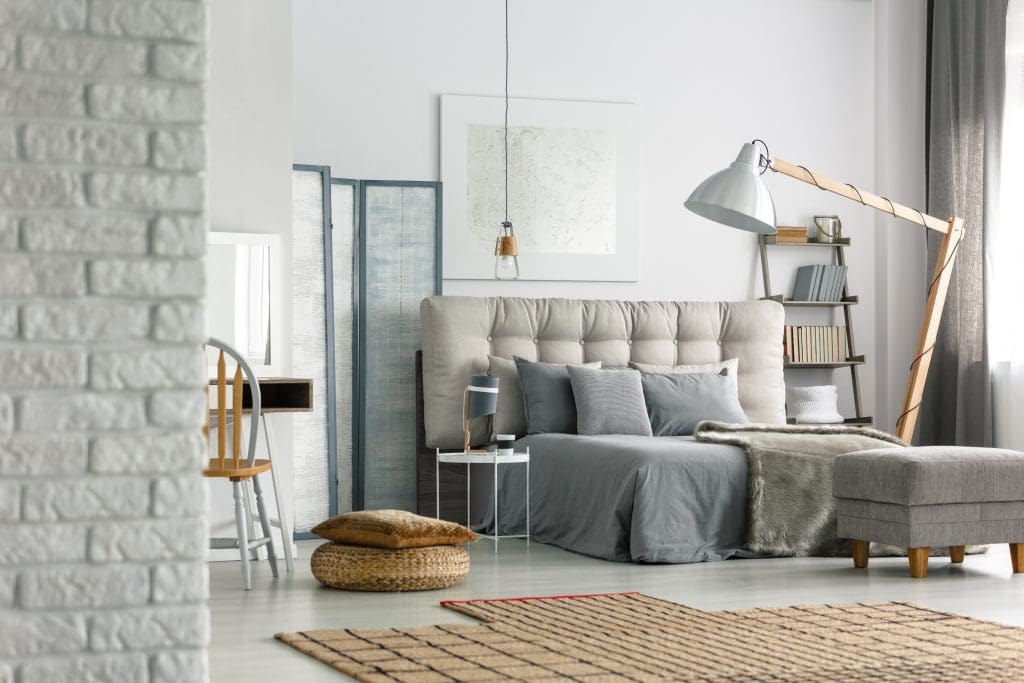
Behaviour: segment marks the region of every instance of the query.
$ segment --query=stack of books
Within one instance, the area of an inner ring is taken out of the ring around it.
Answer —
[[[846,327],[838,326],[793,326],[787,325],[784,329],[784,354],[791,363],[825,363],[842,362],[847,360],[846,336]]]
[[[806,243],[808,240],[808,229],[804,226],[777,226],[776,239],[776,243]]]
[[[833,265],[810,265],[798,267],[792,297],[792,301],[818,301],[837,302],[841,301],[847,270],[847,266]]]

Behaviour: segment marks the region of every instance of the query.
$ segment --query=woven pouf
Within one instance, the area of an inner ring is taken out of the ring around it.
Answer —
[[[448,545],[395,549],[358,546],[329,542],[321,545],[314,551],[310,561],[313,575],[319,582],[330,587],[348,590],[393,592],[438,589],[457,584],[469,572],[470,560],[468,551],[460,545]]]

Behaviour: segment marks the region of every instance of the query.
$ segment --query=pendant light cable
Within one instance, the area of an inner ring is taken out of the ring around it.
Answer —
[[[505,0],[505,88],[504,95],[505,99],[504,120],[504,196],[505,203],[504,216],[504,222],[508,223],[508,206],[509,202],[508,183],[509,153],[508,126],[509,102],[509,17],[508,0]]]

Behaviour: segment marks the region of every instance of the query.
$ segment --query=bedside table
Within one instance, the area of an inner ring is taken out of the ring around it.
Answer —
[[[513,538],[525,538],[528,543],[530,538],[529,483],[529,466],[530,454],[528,446],[525,451],[518,452],[508,455],[498,455],[496,451],[443,452],[436,448],[435,476],[436,515],[439,519],[440,503],[440,463],[465,463],[467,468],[466,504],[467,518],[466,527],[471,527],[471,478],[470,465],[475,464],[493,465],[494,477],[493,502],[494,506],[494,527],[495,531],[494,535],[478,534],[479,536],[493,540],[496,552],[499,540]],[[499,535],[499,483],[498,470],[499,466],[514,463],[525,463],[526,470],[525,481],[525,516],[526,534]]]

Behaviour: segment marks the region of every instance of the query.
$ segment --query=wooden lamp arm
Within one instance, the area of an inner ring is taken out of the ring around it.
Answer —
[[[858,188],[851,184],[840,182],[813,172],[802,166],[793,164],[781,159],[775,158],[770,161],[770,168],[774,171],[866,205],[889,214],[895,217],[907,220],[944,234],[949,232],[952,219],[944,220],[892,201],[886,198]]]
[[[889,199],[815,173],[801,166],[776,158],[769,161],[769,169],[868,206],[943,234],[943,239],[929,286],[926,307],[914,358],[911,367],[902,410],[897,420],[897,437],[909,443],[913,437],[952,272],[958,248],[964,232],[963,219],[953,216],[946,221],[894,202]]]

